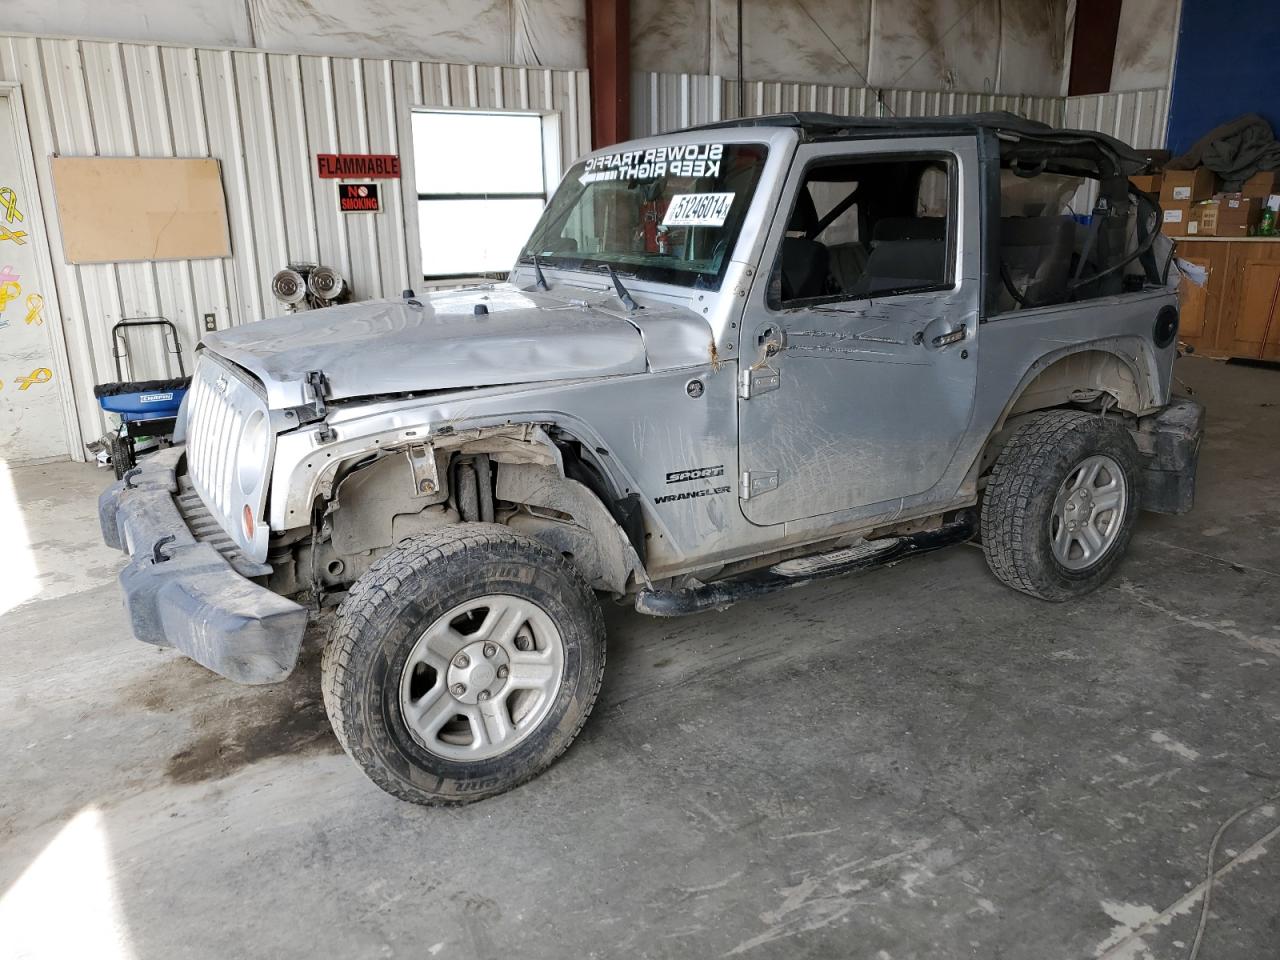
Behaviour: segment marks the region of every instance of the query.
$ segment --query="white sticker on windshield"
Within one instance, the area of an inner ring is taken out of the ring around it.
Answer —
[[[732,206],[735,194],[731,193],[707,193],[703,194],[680,194],[673,196],[662,222],[664,226],[720,227],[724,224]]]

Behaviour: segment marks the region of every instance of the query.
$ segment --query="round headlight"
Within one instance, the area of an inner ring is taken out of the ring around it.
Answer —
[[[305,297],[307,290],[306,282],[301,273],[291,268],[285,268],[274,275],[271,286],[273,295],[282,302],[290,305],[297,304]]]
[[[252,494],[260,484],[266,464],[269,435],[269,427],[266,414],[260,410],[255,410],[246,422],[241,434],[239,447],[236,454],[237,464],[237,478],[242,492],[246,495]]]

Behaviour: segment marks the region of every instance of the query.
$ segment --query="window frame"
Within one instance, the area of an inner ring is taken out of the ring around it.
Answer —
[[[759,201],[776,145],[764,138],[736,140],[705,140],[710,144],[721,143],[727,148],[757,147],[763,152],[751,186],[750,196],[735,223],[732,243],[727,247],[715,274],[654,265],[614,263],[585,256],[539,255],[541,265],[573,272],[598,273],[610,265],[620,277],[644,283],[653,283],[701,292],[720,292],[732,262],[745,236],[745,229],[754,205]],[[570,165],[565,178],[566,183],[575,170],[592,156],[587,154]],[[532,262],[527,246],[519,253],[517,264],[528,264]],[[541,223],[541,218],[528,239],[533,240]],[[599,153],[622,152],[605,147]],[[551,208],[549,200],[544,215]],[[572,211],[565,213],[565,221]],[[562,182],[557,191],[566,185]]]
[[[960,158],[952,150],[938,149],[849,154],[833,153],[827,156],[812,158],[794,175],[797,186],[791,194],[791,203],[784,213],[779,210],[783,225],[766,284],[765,306],[771,313],[783,313],[837,303],[851,303],[869,300],[882,300],[925,293],[942,293],[954,291],[960,282],[957,278],[960,179]],[[852,166],[889,161],[917,161],[945,161],[947,176],[946,253],[946,280],[942,283],[882,292],[856,297],[843,293],[783,301],[781,297],[781,277],[782,243],[796,207],[800,190],[806,189],[810,172],[818,168],[836,166]]]
[[[413,170],[414,222],[419,241],[417,247],[421,256],[421,224],[418,216],[421,202],[528,200],[541,200],[544,211],[559,180],[562,165],[559,112],[457,108],[449,107],[415,107],[410,110],[410,138],[415,156],[419,147],[413,127],[412,115],[425,114],[538,118],[540,122],[540,133],[542,160],[541,171],[542,192],[504,192],[458,193],[423,191],[417,179],[416,159],[409,167]],[[503,274],[510,269],[509,265],[491,270],[472,271],[465,273],[426,273],[424,263],[418,263],[424,281],[440,280],[486,273]]]

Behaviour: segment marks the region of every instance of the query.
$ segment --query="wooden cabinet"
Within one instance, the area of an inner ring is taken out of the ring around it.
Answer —
[[[1208,270],[1208,281],[1204,287],[1198,287],[1184,278],[1179,289],[1181,320],[1180,339],[1204,354],[1219,357],[1242,357],[1280,360],[1280,238],[1222,239],[1178,240],[1177,256]]]
[[[1255,260],[1251,259],[1244,262],[1241,280],[1240,306],[1234,332],[1234,339],[1228,349],[1233,355],[1252,356],[1268,359],[1280,352],[1280,323],[1276,323],[1277,295],[1280,291],[1280,261]]]

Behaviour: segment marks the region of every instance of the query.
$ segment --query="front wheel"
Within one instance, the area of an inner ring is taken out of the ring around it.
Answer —
[[[984,494],[981,521],[982,543],[990,568],[1001,581],[1018,590],[1046,600],[1061,601],[1094,590],[1110,577],[1128,544],[1139,509],[1139,456],[1129,432],[1117,421],[1081,411],[1052,410],[1032,415],[1015,430],[995,462]]]
[[[400,798],[425,805],[477,801],[514,787],[544,770],[571,744],[591,711],[601,684],[605,658],[604,626],[596,597],[574,568],[560,555],[539,542],[495,524],[465,524],[410,538],[378,560],[353,588],[340,607],[322,662],[323,695],[333,728],[346,751],[379,787]]]

